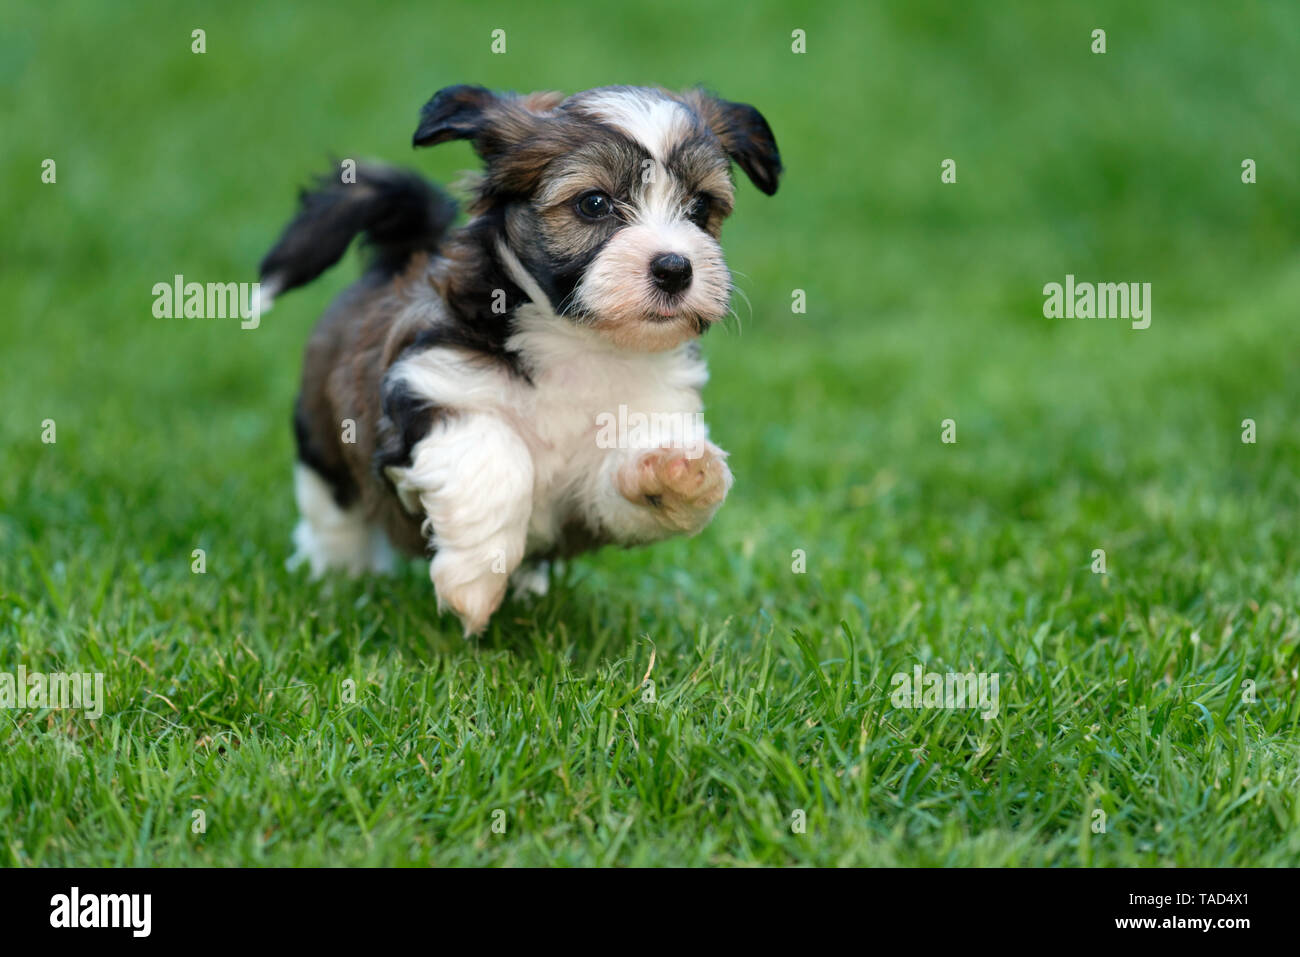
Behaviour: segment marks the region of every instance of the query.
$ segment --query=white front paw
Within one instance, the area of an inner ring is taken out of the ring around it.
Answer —
[[[492,615],[503,601],[510,578],[509,570],[512,566],[504,549],[477,549],[468,552],[450,549],[439,549],[431,562],[430,575],[435,587],[439,610],[451,609],[461,621],[466,639],[478,635],[485,629]]]

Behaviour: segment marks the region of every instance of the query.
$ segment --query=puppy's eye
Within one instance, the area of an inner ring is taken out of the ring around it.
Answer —
[[[692,200],[687,209],[688,218],[703,229],[708,220],[711,207],[711,198],[704,194],[699,194]]]
[[[577,201],[576,206],[578,213],[584,218],[592,221],[603,219],[611,215],[614,210],[613,202],[609,195],[602,192],[591,192],[584,195]]]

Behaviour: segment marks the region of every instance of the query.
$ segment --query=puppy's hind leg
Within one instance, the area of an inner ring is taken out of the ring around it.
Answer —
[[[354,576],[369,572],[390,573],[395,563],[395,554],[383,530],[365,522],[357,503],[348,508],[341,507],[327,482],[310,466],[300,463],[295,466],[295,493],[301,518],[293,533],[295,552],[287,564],[291,570],[307,563],[314,578],[328,571],[340,570]]]
[[[481,632],[504,597],[511,575],[523,559],[531,510],[534,472],[531,454],[520,436],[498,416],[483,412],[464,412],[443,418],[413,449],[411,467],[388,470],[400,496],[409,509],[418,501],[425,515],[424,531],[435,551],[430,570],[440,609],[448,605],[460,618],[467,638]]]

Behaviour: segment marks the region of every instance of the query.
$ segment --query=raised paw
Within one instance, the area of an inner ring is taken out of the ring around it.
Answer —
[[[618,491],[628,501],[652,509],[657,519],[666,527],[678,532],[695,533],[706,525],[723,501],[732,484],[733,477],[725,461],[726,453],[711,443],[706,443],[701,455],[691,457],[681,448],[660,448],[643,453],[621,469],[616,476]]]

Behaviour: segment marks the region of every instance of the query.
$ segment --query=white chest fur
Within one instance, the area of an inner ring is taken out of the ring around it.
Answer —
[[[527,453],[532,482],[531,510],[528,522],[528,552],[541,551],[558,542],[562,530],[569,521],[602,513],[601,499],[612,494],[610,479],[613,467],[637,449],[662,445],[664,439],[702,441],[705,436],[700,391],[708,378],[705,364],[691,344],[658,353],[631,352],[614,347],[596,333],[543,307],[523,306],[516,318],[517,331],[507,345],[521,356],[528,380],[453,349],[434,349],[403,360],[394,370],[417,395],[472,422],[480,415],[505,423],[522,442],[512,450],[501,446],[499,457]],[[686,424],[678,435],[664,435],[662,430],[622,427],[637,422]],[[419,453],[433,453],[445,434],[437,431],[416,446]],[[493,461],[491,471],[511,472],[524,463]],[[486,474],[480,480],[491,484],[494,475]]]
[[[607,460],[635,449],[656,446],[663,441],[703,435],[701,391],[708,373],[696,350],[686,345],[660,353],[639,353],[615,348],[595,333],[564,318],[539,310],[519,316],[519,330],[509,345],[524,357],[532,383],[513,382],[511,407],[502,410],[526,442],[534,462],[534,492],[530,536],[539,543],[553,541],[566,520],[590,511],[592,497],[600,495],[608,478]]]

